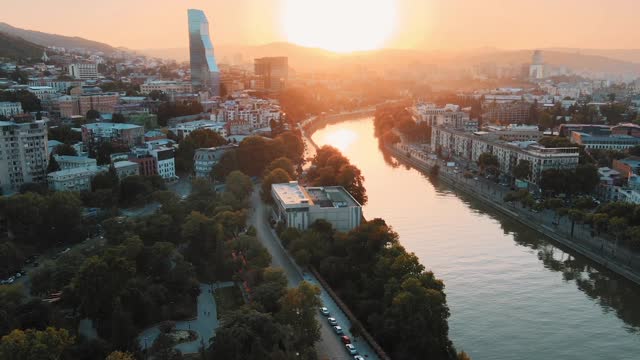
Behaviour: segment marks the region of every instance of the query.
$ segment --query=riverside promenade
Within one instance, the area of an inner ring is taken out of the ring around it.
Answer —
[[[468,178],[464,177],[462,169],[457,170],[453,167],[447,167],[445,162],[434,158],[419,145],[405,144],[385,145],[385,148],[401,162],[409,165],[428,174],[435,165],[439,165],[438,178],[445,184],[484,203],[590,259],[603,267],[620,275],[640,285],[640,256],[629,251],[617,245],[615,241],[594,235],[588,225],[577,223],[573,224],[567,217],[559,217],[553,210],[545,210],[538,212],[525,208],[516,203],[507,203],[503,199],[510,189],[482,177],[476,177]],[[573,225],[573,237],[570,231]]]

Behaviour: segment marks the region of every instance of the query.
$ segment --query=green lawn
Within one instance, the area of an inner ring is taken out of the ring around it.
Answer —
[[[216,289],[214,293],[215,301],[216,301],[217,315],[218,319],[220,319],[227,313],[233,311],[237,309],[244,304],[244,300],[240,289],[236,286],[231,286],[233,287],[228,287]]]

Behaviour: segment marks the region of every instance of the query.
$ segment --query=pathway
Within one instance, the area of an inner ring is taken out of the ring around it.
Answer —
[[[197,316],[195,319],[175,322],[175,328],[178,330],[194,330],[198,336],[194,341],[178,344],[174,348],[185,354],[198,353],[202,345],[208,346],[209,342],[219,325],[215,300],[212,292],[217,288],[221,288],[234,286],[234,282],[224,282],[222,283],[217,283],[212,286],[208,284],[200,284],[201,291],[197,301]],[[160,333],[159,325],[147,329],[138,336],[138,340],[142,349],[150,348]]]

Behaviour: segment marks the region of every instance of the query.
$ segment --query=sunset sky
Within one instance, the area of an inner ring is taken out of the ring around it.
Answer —
[[[637,25],[637,17],[640,12],[640,1],[636,0],[368,0],[152,0],[104,0],[100,1],[72,0],[3,0],[0,20],[14,26],[47,32],[78,36],[136,49],[186,47],[187,43],[186,8],[203,8],[210,20],[213,40],[218,44],[259,44],[277,41],[286,41],[344,51],[378,47],[442,49],[468,49],[488,46],[508,49],[548,47],[611,48],[639,48],[640,29]]]

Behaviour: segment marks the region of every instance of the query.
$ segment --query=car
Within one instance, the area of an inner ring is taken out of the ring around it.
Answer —
[[[361,355],[357,355],[352,359],[357,360],[365,360],[364,357],[360,356]]]
[[[356,355],[358,354],[357,350],[353,344],[346,344],[345,346],[348,352],[352,355]]]
[[[337,320],[335,318],[331,317],[330,317],[328,318],[327,319],[327,320],[329,324],[334,326],[337,325]]]
[[[341,341],[345,344],[351,344],[351,340],[348,335],[344,335],[342,336],[341,337]]]
[[[328,308],[324,307],[321,307],[320,309],[320,313],[325,316],[329,316],[330,314]]]
[[[339,326],[333,326],[333,328],[336,334],[341,335],[345,334],[344,333],[341,327]]]

